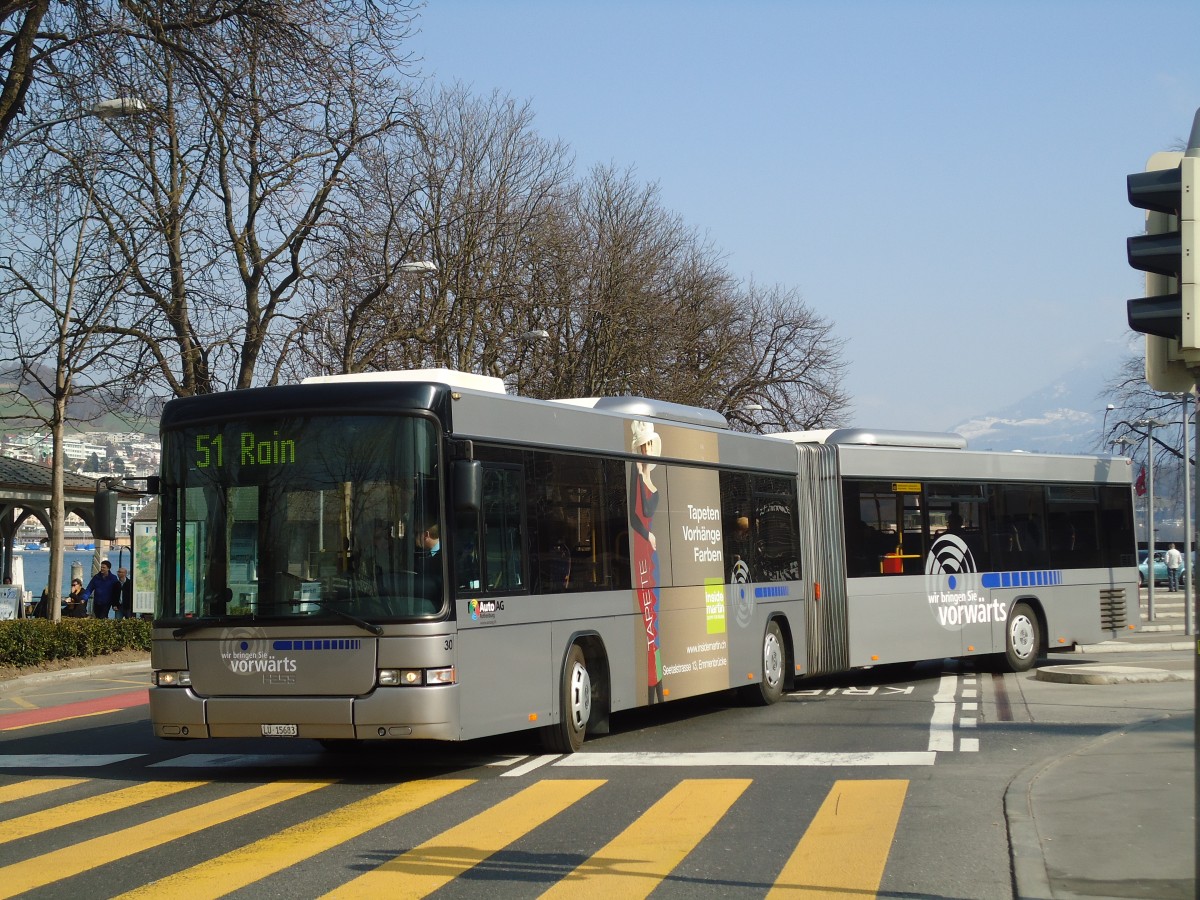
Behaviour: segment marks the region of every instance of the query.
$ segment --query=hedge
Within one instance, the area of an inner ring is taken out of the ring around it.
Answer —
[[[23,667],[32,666],[59,659],[96,657],[123,650],[138,650],[149,651],[151,646],[151,622],[138,619],[109,620],[83,619],[69,619],[56,623],[40,618],[0,621],[0,665]]]

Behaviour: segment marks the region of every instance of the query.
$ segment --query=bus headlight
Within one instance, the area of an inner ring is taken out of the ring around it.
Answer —
[[[186,670],[179,670],[175,671],[166,670],[153,672],[153,683],[159,687],[184,687],[192,685],[190,671]]]
[[[451,684],[455,683],[455,671],[453,667],[425,670],[419,669],[380,669],[377,673],[377,682],[379,686],[415,686]]]

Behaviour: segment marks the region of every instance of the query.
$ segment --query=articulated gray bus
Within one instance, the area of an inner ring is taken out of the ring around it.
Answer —
[[[970,453],[949,437],[858,432],[761,436],[732,432],[716,412],[632,397],[542,401],[508,395],[499,380],[441,369],[310,379],[304,383],[174,400],[164,410],[151,717],[155,734],[165,738],[273,736],[311,738],[336,746],[351,741],[411,739],[461,740],[534,728],[552,752],[577,751],[587,734],[605,733],[612,712],[736,687],[751,703],[771,704],[803,676],[887,662],[989,654],[1021,670],[1048,648],[1097,638],[1137,619],[1137,595],[1130,473],[1124,460]]]

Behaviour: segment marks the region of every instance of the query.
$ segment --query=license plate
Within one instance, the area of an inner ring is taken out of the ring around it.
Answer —
[[[263,736],[298,736],[298,726],[294,724],[262,724],[261,731]]]

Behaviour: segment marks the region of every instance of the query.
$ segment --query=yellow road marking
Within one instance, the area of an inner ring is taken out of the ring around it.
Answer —
[[[39,708],[38,706],[30,701],[20,697],[12,697],[8,701],[26,710]]]
[[[52,791],[84,783],[88,779],[80,778],[43,778],[41,779],[32,779],[0,787],[0,803],[10,802],[15,800],[24,799]]]
[[[412,898],[425,897],[542,824],[604,783],[599,780],[550,780],[537,783],[480,814],[347,883],[330,893],[326,897]]]
[[[26,815],[0,823],[0,844],[65,826],[203,785],[208,782],[196,781],[192,782],[148,782],[68,803],[60,806]]]
[[[195,900],[221,897],[389,822],[471,784],[474,780],[422,780],[399,785],[307,821],[301,822],[275,834],[122,895],[121,900],[164,895],[176,900]]]
[[[7,898],[115,862],[122,862],[126,857],[179,839],[211,827],[243,817],[268,807],[312,792],[333,783],[328,781],[281,781],[253,788],[55,851],[0,868],[0,897]]]
[[[838,780],[834,785],[768,895],[768,900],[843,897],[865,900],[876,896],[903,805],[908,780]]]
[[[608,844],[542,896],[570,898],[581,896],[628,898],[648,896],[713,827],[751,783],[750,779],[687,779],[677,785]]]

